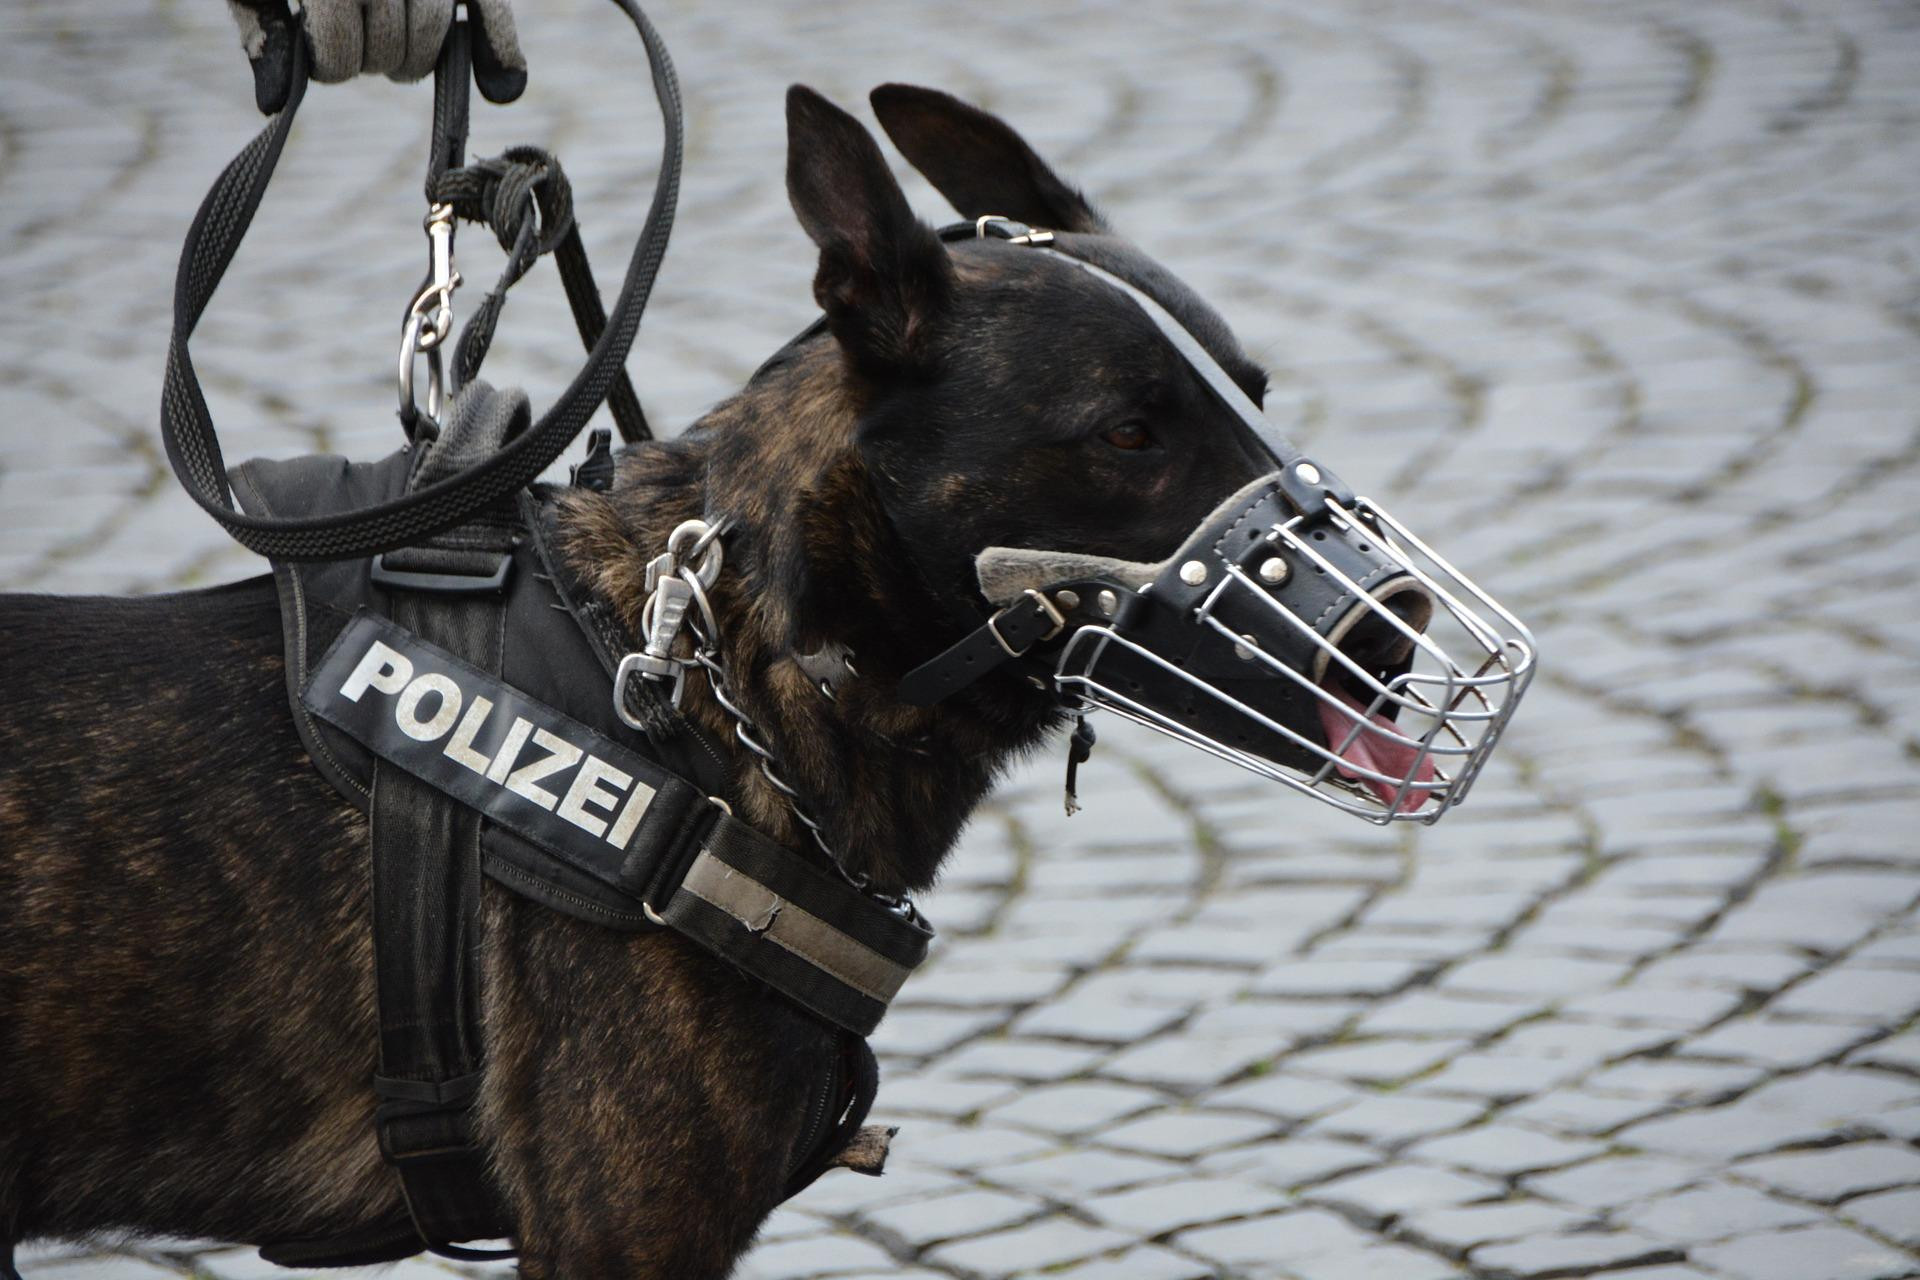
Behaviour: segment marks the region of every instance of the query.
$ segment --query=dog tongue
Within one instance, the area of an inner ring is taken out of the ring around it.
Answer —
[[[1341,758],[1358,769],[1370,771],[1396,780],[1410,776],[1415,784],[1432,783],[1436,772],[1431,754],[1414,767],[1420,748],[1402,741],[1400,732],[1384,714],[1367,715],[1366,709],[1344,689],[1334,673],[1329,673],[1320,686],[1352,711],[1352,716],[1325,702],[1318,702],[1318,711],[1329,748],[1339,748]],[[1385,805],[1392,805],[1399,785],[1336,767],[1341,776],[1361,783]],[[1411,812],[1423,805],[1431,792],[1417,785],[1409,788],[1397,807],[1398,812]],[[1354,719],[1367,720],[1384,732],[1355,731]]]

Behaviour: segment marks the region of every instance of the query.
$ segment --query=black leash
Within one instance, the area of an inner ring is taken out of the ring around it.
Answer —
[[[674,69],[658,33],[634,0],[614,0],[639,30],[663,116],[664,145],[660,171],[649,213],[610,315],[602,310],[569,209],[561,232],[546,209],[561,209],[557,165],[538,182],[517,180],[534,198],[519,198],[511,222],[514,244],[532,236],[537,217],[554,251],[581,336],[592,348],[582,369],[544,415],[498,452],[443,480],[364,510],[295,519],[250,516],[234,506],[218,438],[190,357],[188,341],[255,216],[307,87],[310,57],[303,39],[294,41],[292,81],[284,108],[221,173],[198,210],[184,244],[175,287],[175,311],[161,406],[161,430],[169,461],[190,495],[243,545],[270,558],[296,560],[359,558],[398,548],[451,528],[533,481],[566,448],[609,394],[624,438],[645,438],[646,427],[623,366],[666,249],[676,209],[683,147],[682,106]],[[436,84],[435,148],[428,182],[455,184],[465,134],[466,92],[440,77]],[[507,281],[483,305],[475,324],[490,310],[492,318],[461,336],[475,366],[484,355]],[[486,195],[487,177],[482,173],[473,201]],[[542,209],[537,191],[548,186],[547,207]],[[463,35],[454,60],[466,58]],[[518,255],[510,248],[510,273]]]
[[[571,187],[557,159],[543,149],[527,146],[512,147],[500,155],[466,164],[463,158],[469,118],[471,39],[466,22],[458,21],[451,30],[435,74],[434,124],[425,191],[429,204],[449,204],[458,218],[488,226],[509,258],[500,278],[467,323],[455,350],[452,391],[476,378],[490,346],[508,291],[541,255],[552,254],[583,345],[590,353],[607,326],[604,307],[590,267],[573,206]],[[628,444],[653,438],[625,365],[617,363],[615,379],[607,399],[621,437]],[[415,406],[410,402],[402,408],[402,421],[410,439],[416,430]]]

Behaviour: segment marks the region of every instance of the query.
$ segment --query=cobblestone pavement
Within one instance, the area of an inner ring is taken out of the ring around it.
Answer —
[[[781,88],[803,79],[853,105],[882,78],[938,83],[1002,111],[1235,321],[1307,442],[1520,608],[1540,630],[1546,671],[1471,803],[1432,831],[1382,833],[1113,726],[1083,779],[1091,812],[1064,819],[1054,756],[1019,774],[974,824],[930,910],[946,941],[877,1036],[887,1069],[879,1110],[904,1126],[884,1179],[833,1174],[773,1218],[743,1276],[1057,1277],[1061,1280],[1429,1280],[1590,1275],[1636,1280],[1891,1280],[1920,1270],[1920,431],[1920,9],[1890,0],[1486,0],[774,6],[656,3],[689,91],[690,147],[681,228],[632,366],[657,421],[684,424],[808,317],[809,253],[783,202]],[[205,183],[253,127],[246,78],[213,0],[10,0],[0,17],[0,583],[14,588],[149,590],[221,580],[256,569],[177,490],[157,452],[155,412],[174,249]],[[197,354],[234,456],[328,447],[371,457],[391,447],[391,323],[420,267],[417,182],[425,93],[374,83],[316,93],[267,212],[209,319]],[[523,4],[535,88],[525,106],[482,114],[476,145],[545,139],[568,160],[598,261],[610,265],[642,212],[656,140],[634,49],[598,3]],[[253,1254],[180,1241],[101,1255],[42,1247],[24,1260],[30,1278],[267,1275]],[[543,276],[509,309],[492,375],[549,396],[575,359],[558,293]],[[418,1260],[389,1273],[410,1280],[460,1268]]]

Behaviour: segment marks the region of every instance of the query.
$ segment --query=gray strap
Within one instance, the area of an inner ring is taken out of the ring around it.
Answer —
[[[682,883],[681,890],[727,913],[751,932],[788,951],[871,1000],[889,1004],[911,972],[911,967],[892,961],[740,871],[703,851],[695,860]]]
[[[929,927],[847,886],[826,869],[796,855],[723,812],[671,895],[653,898],[659,917],[666,923],[832,1023],[861,1036],[872,1033],[904,980],[924,959],[933,935]]]

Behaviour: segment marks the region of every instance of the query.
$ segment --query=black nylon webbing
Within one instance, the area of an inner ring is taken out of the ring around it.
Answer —
[[[404,771],[376,759],[371,814],[373,932],[379,1021],[378,1125],[382,1152],[399,1174],[418,1234],[429,1245],[497,1236],[506,1220],[489,1185],[472,1122],[471,1102],[481,1071],[479,976],[480,814]],[[496,675],[502,664],[502,611],[498,598],[395,593],[390,610],[397,623]]]
[[[454,476],[365,510],[289,519],[246,515],[234,506],[216,433],[188,349],[188,341],[256,212],[306,89],[310,59],[303,39],[295,41],[292,81],[286,107],[222,172],[201,204],[186,238],[176,279],[174,317],[161,404],[161,428],[168,459],[190,495],[242,544],[263,555],[282,560],[347,559],[384,552],[448,529],[476,511],[528,485],[568,446],[608,394],[630,347],[667,246],[677,202],[683,139],[680,94],[673,67],[656,30],[634,0],[615,0],[642,36],[663,118],[664,147],[654,198],[618,297],[587,361],[550,409],[524,434],[499,453]]]

